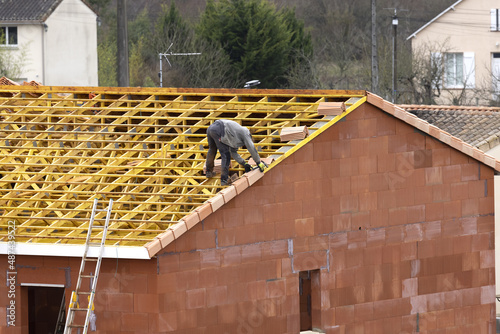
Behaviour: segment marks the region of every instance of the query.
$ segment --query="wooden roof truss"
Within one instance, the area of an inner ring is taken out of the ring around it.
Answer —
[[[84,244],[93,198],[99,198],[101,205],[106,205],[109,198],[115,200],[106,245],[142,246],[167,229],[219,191],[221,188],[219,178],[206,179],[202,172],[208,147],[206,136],[206,128],[218,118],[233,119],[250,129],[261,157],[280,156],[280,148],[295,144],[279,142],[279,129],[284,127],[305,125],[311,127],[324,117],[317,114],[317,105],[324,101],[345,101],[353,95],[327,94],[257,93],[260,91],[220,91],[210,94],[203,92],[180,93],[176,91],[103,89],[81,90],[47,87],[14,91],[12,87],[4,87],[0,94],[0,241],[7,241],[8,222],[16,222],[16,241],[29,243]],[[250,156],[246,150],[240,150],[242,157],[248,160]],[[96,216],[96,222],[104,218],[103,213]]]

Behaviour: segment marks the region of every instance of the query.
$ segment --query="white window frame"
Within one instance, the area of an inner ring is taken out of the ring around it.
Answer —
[[[0,28],[5,29],[5,43],[0,43],[0,46],[9,47],[17,47],[19,42],[18,27],[16,26],[0,26]],[[16,30],[16,43],[14,44],[12,44],[8,41],[10,40],[9,35],[9,28],[15,28]]]
[[[490,12],[491,21],[490,24],[490,31],[500,31],[500,9],[491,9]]]
[[[453,89],[459,89],[466,88],[468,89],[475,88],[475,57],[473,52],[453,52],[444,54],[444,60],[443,64],[444,68],[444,88]],[[450,61],[452,66],[450,68]]]

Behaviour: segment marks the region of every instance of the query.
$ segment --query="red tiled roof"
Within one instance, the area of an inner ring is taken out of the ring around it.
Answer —
[[[456,137],[486,152],[496,146],[500,143],[500,108],[496,107],[458,106],[414,105],[400,105],[400,107],[433,125],[434,125]]]
[[[382,99],[382,98],[374,94],[367,92],[367,102],[373,104],[386,112],[424,132],[446,144],[481,162],[486,165],[500,172],[500,161],[498,161],[492,156],[467,143],[462,140],[416,116],[402,108]],[[458,107],[461,108],[469,108],[467,107]],[[478,107],[470,107],[473,108],[480,108]]]

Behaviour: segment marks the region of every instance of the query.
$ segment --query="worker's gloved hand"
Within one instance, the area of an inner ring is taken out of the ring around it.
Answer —
[[[206,178],[211,178],[215,176],[216,174],[215,172],[211,171],[207,171],[206,174]]]
[[[250,172],[252,169],[251,165],[247,163],[245,163],[244,167],[245,173]]]
[[[265,164],[262,160],[258,165],[259,168],[261,172],[264,172],[264,169],[268,167],[267,164]]]

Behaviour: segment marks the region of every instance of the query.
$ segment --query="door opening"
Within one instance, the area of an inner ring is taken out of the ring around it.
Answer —
[[[300,305],[300,331],[312,330],[312,316],[311,283],[311,271],[303,271],[299,273],[299,283]]]
[[[21,288],[27,289],[28,305],[29,334],[35,334],[58,333],[58,321],[62,318],[65,322],[64,313],[64,309],[65,305],[64,300],[64,288],[58,287],[34,286],[25,286]]]

